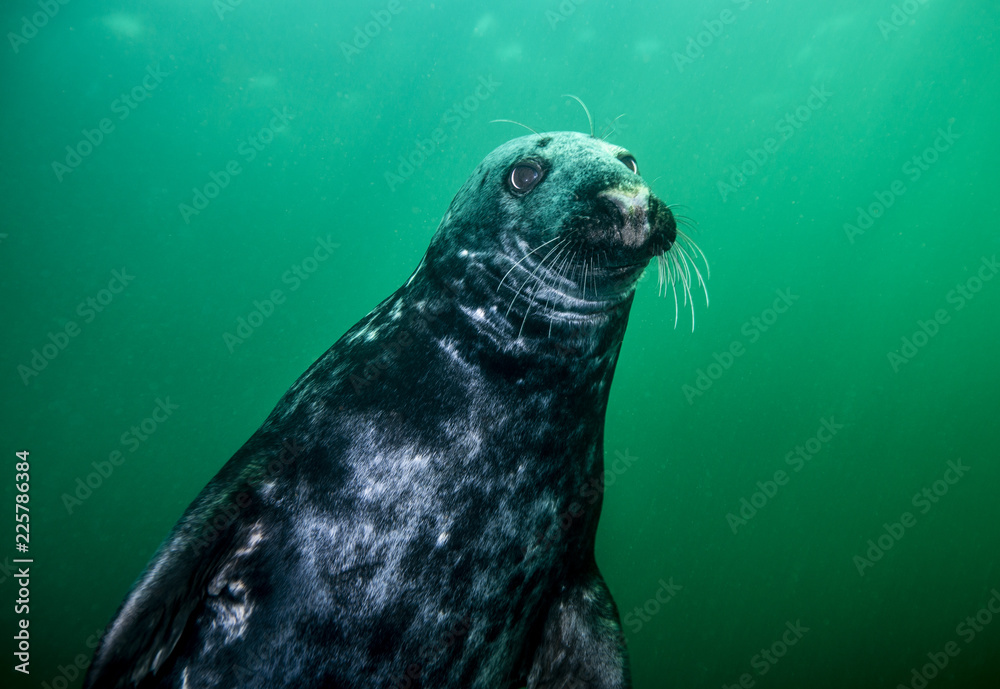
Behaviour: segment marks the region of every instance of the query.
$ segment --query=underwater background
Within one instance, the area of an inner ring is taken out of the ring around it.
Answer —
[[[1000,277],[999,5],[979,0],[600,2],[593,0],[471,2],[208,0],[147,1],[17,0],[3,6],[0,258],[3,340],[0,368],[4,515],[0,600],[4,687],[76,688],[103,627],[187,504],[253,432],[299,373],[411,274],[454,193],[489,150],[526,130],[491,119],[514,119],[536,129],[590,131],[573,93],[589,106],[597,135],[630,149],[656,194],[697,224],[690,232],[711,262],[710,307],[696,291],[693,309],[658,295],[655,264],[639,287],[607,412],[605,500],[596,556],[622,614],[635,687],[1000,688]],[[30,451],[30,552],[15,550],[16,451]],[[17,557],[30,557],[30,613],[15,613]],[[30,621],[30,676],[15,671],[18,623]]]

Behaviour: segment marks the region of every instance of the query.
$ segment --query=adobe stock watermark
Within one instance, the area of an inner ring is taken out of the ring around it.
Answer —
[[[236,10],[236,8],[243,4],[243,0],[213,0],[213,7],[220,21],[225,21],[226,15]]]
[[[117,126],[116,121],[110,117],[103,117],[94,129],[81,129],[82,138],[74,144],[65,146],[66,154],[62,161],[55,160],[50,164],[58,181],[62,182],[66,175],[74,171],[102,144],[106,137],[114,132]],[[128,91],[120,94],[110,105],[111,113],[117,116],[117,122],[123,122],[144,101],[152,97],[152,94],[169,74],[161,71],[159,65],[153,66],[146,66],[146,73],[139,83]]]
[[[35,378],[70,345],[72,341],[82,333],[81,324],[74,320],[67,320],[61,330],[49,332],[47,336],[48,342],[31,350],[27,363],[18,364],[16,371],[26,387]],[[115,299],[133,281],[135,276],[128,274],[126,267],[119,270],[112,270],[110,279],[105,287],[80,302],[75,311],[84,325],[92,323]]]
[[[897,178],[883,190],[873,192],[874,201],[864,207],[856,207],[857,215],[855,224],[845,223],[843,229],[850,243],[854,245],[856,237],[863,235],[877,223],[894,204],[898,198],[904,195],[909,189],[902,178]],[[950,123],[947,129],[939,128],[934,142],[902,165],[901,174],[912,184],[918,182],[927,171],[940,159],[941,155],[949,151],[961,135],[953,132],[954,123]]]
[[[663,607],[670,603],[683,588],[682,586],[674,583],[672,577],[666,581],[662,579],[658,580],[659,587],[653,596],[648,599],[640,606],[635,606],[633,610],[624,615],[623,620],[624,624],[628,626],[633,635],[642,631],[644,625],[649,622],[661,611]]]
[[[739,331],[746,339],[746,344],[740,339],[734,339],[725,350],[713,354],[714,361],[703,368],[698,368],[693,383],[686,383],[680,388],[688,404],[692,406],[696,399],[702,397],[735,364],[736,360],[745,354],[748,346],[757,342],[800,297],[791,293],[790,289],[776,290],[777,296],[772,305],[743,323]]]
[[[931,681],[941,674],[953,659],[961,653],[962,647],[955,640],[946,642],[941,650],[929,652],[925,655],[929,662],[912,668],[907,682],[899,682],[896,689],[926,689]],[[990,592],[991,596],[982,607],[973,615],[968,616],[955,627],[955,634],[967,645],[971,644],[1000,613],[1000,591],[993,587]]]
[[[430,322],[438,320],[437,315],[429,310],[412,312],[406,321],[406,327],[401,327],[396,329],[391,339],[383,339],[379,344],[380,352],[376,356],[366,360],[361,364],[355,367],[355,371],[350,374],[348,380],[355,394],[369,390],[379,380],[384,372],[394,365],[398,356],[415,342],[414,331],[426,331]]]
[[[236,326],[233,332],[226,331],[221,336],[230,354],[234,353],[236,347],[242,344],[248,339],[274,314],[276,307],[285,304],[287,297],[285,290],[276,287],[262,301],[254,299],[252,310],[244,316],[239,316],[236,320]],[[332,234],[325,237],[317,237],[315,246],[310,254],[284,271],[281,277],[282,284],[288,285],[288,294],[296,292],[319,269],[320,265],[329,259],[340,244],[331,241]]]
[[[116,449],[110,452],[106,461],[91,462],[90,466],[95,470],[83,476],[77,476],[72,493],[65,492],[60,496],[69,516],[94,494],[117,469],[125,463],[127,456],[123,450]],[[120,444],[131,454],[138,450],[180,407],[172,403],[167,396],[165,399],[156,398],[156,405],[149,415],[122,433],[120,437]]]
[[[29,16],[21,16],[22,23],[19,32],[8,32],[7,36],[14,53],[18,53],[21,47],[25,45],[36,36],[41,29],[48,25],[49,21],[55,17],[63,6],[68,4],[71,0],[38,0],[37,5],[40,9]]]
[[[237,158],[229,160],[222,170],[209,172],[209,180],[200,188],[192,188],[192,198],[190,204],[180,202],[178,209],[185,224],[190,224],[192,216],[196,216],[206,209],[211,201],[218,197],[243,170],[240,159],[247,165],[251,162],[268,146],[275,140],[275,133],[284,130],[295,117],[289,113],[287,107],[283,107],[281,111],[272,107],[273,116],[268,124],[239,144],[236,149]]]
[[[561,0],[556,10],[546,10],[545,16],[550,28],[554,30],[560,23],[567,21],[586,0]]]
[[[883,523],[882,532],[867,541],[867,548],[863,555],[854,555],[853,562],[860,576],[864,576],[866,572],[884,557],[885,553],[892,549],[917,523],[917,518],[911,511],[902,512],[897,522]],[[923,488],[912,496],[911,504],[922,515],[926,515],[966,474],[971,469],[960,460],[949,460],[941,479],[936,480],[928,487]]]
[[[217,508],[215,512],[201,520],[201,526],[197,531],[197,537],[189,540],[187,545],[197,557],[207,547],[216,541],[236,520],[247,508],[254,504],[254,498],[258,493],[259,486],[276,478],[295,462],[301,456],[303,449],[293,440],[282,439],[281,449],[262,467],[264,473],[258,473],[249,478],[240,492],[229,496],[227,501]]]
[[[733,533],[737,533],[739,528],[747,524],[776,497],[781,488],[789,484],[792,475],[782,469],[775,471],[772,477],[764,481],[757,481],[756,486],[757,490],[748,497],[741,498],[738,510],[726,514],[726,520]],[[794,473],[798,473],[833,440],[839,430],[843,430],[844,426],[835,422],[834,417],[821,419],[819,428],[813,436],[786,454],[784,460]]]
[[[912,334],[901,337],[901,346],[899,350],[893,350],[887,353],[888,362],[894,373],[898,373],[901,368],[913,360],[940,332],[942,327],[951,322],[952,315],[947,308],[941,308],[936,310],[930,319],[916,321],[917,328]],[[992,258],[982,257],[976,273],[959,283],[945,295],[945,301],[954,307],[955,312],[961,311],[1000,271],[1000,264],[997,260],[997,256],[993,254]]]
[[[9,556],[4,558],[3,562],[0,562],[0,586],[4,583],[16,573],[17,569]]]
[[[613,459],[605,463],[604,473],[599,477],[593,478],[579,489],[579,500],[570,503],[564,511],[555,517],[549,525],[537,534],[535,542],[524,548],[526,559],[540,552],[547,550],[560,542],[564,534],[569,531],[577,520],[587,514],[586,507],[593,507],[602,497],[605,491],[630,469],[638,459],[626,449],[624,452],[616,450]]]
[[[686,68],[705,56],[706,52],[722,35],[727,27],[737,22],[738,14],[731,9],[722,9],[716,18],[703,21],[704,29],[696,34],[688,37],[683,52],[674,51],[672,58],[679,74]],[[738,7],[739,12],[747,10],[752,5],[752,0],[729,0]]]
[[[41,681],[41,689],[68,689],[78,678],[82,678],[90,664],[94,652],[97,648],[103,635],[103,630],[96,630],[84,641],[87,651],[78,653],[67,665],[57,665],[58,674],[53,677],[47,682]]]
[[[404,10],[402,0],[389,0],[384,9],[375,10],[371,11],[372,20],[362,25],[355,26],[350,44],[341,40],[339,46],[348,63],[353,63],[353,59],[369,46],[373,40],[389,27],[395,17]]]
[[[746,185],[750,179],[761,171],[765,165],[772,161],[782,146],[804,127],[814,114],[823,109],[834,94],[826,90],[825,86],[819,87],[813,86],[810,94],[803,104],[788,112],[775,123],[773,127],[778,137],[769,137],[764,140],[759,148],[747,149],[747,158],[738,165],[731,165],[723,172],[724,178],[717,181],[717,188],[724,203],[734,193]]]
[[[395,365],[398,356],[415,342],[414,334],[429,332],[430,324],[439,322],[439,316],[446,310],[445,301],[440,299],[431,299],[405,308],[401,302],[397,302],[392,308],[390,318],[394,323],[391,335],[383,334],[377,338],[379,352],[375,356],[371,356],[356,364],[347,381],[355,394],[367,393],[373,389],[373,385],[380,380],[383,374]],[[370,325],[350,330],[345,337],[350,344],[367,337],[371,334]],[[457,288],[446,280],[442,285],[442,290],[458,296]]]
[[[477,85],[471,94],[460,102],[454,102],[451,107],[444,112],[437,127],[426,137],[418,137],[412,150],[407,154],[398,156],[399,163],[394,171],[385,171],[384,176],[390,191],[394,191],[414,174],[431,155],[437,151],[450,135],[454,135],[480,106],[503,84],[490,77],[479,77]]]
[[[785,629],[777,640],[766,648],[761,648],[759,652],[750,659],[750,665],[759,677],[763,677],[787,655],[788,651],[800,641],[811,629],[802,625],[801,620],[796,620],[794,623],[790,621],[786,622]],[[732,684],[722,684],[723,689],[750,689],[755,686],[757,679],[749,672],[745,672]]]
[[[622,131],[628,130],[630,127],[626,122],[622,121],[626,113],[620,115],[615,117],[606,117],[601,123],[596,130],[602,139],[606,140]]]
[[[426,686],[420,679],[423,667],[437,661],[450,648],[467,635],[472,626],[472,618],[466,614],[463,618],[456,620],[438,640],[422,645],[419,651],[419,658],[414,662],[409,664],[401,674],[393,676],[383,689],[408,689],[416,683],[420,686]]]
[[[241,652],[239,658],[230,669],[231,675],[236,682],[236,686],[251,686],[255,677],[274,660],[266,655],[257,647],[250,647]]]
[[[887,20],[882,18],[877,22],[877,26],[884,40],[888,40],[893,33],[901,31],[908,23],[912,23],[913,19],[923,6],[927,4],[929,0],[905,0],[891,6],[892,11]]]

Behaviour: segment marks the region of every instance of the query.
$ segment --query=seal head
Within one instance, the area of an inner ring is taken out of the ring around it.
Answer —
[[[651,258],[669,250],[677,236],[674,215],[650,190],[638,173],[638,164],[627,150],[573,131],[520,137],[494,150],[475,170],[452,203],[428,251],[424,264],[449,290],[488,312],[491,326],[509,335],[507,326],[516,325],[515,332],[550,335],[550,327],[597,322],[600,326],[627,313],[636,283]]]

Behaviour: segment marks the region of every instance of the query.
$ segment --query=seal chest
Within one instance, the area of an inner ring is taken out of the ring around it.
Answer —
[[[87,687],[537,687],[582,683],[593,689],[630,687],[628,663],[617,610],[592,554],[602,497],[604,420],[611,383],[636,284],[650,259],[669,257],[678,235],[673,213],[649,191],[628,151],[586,135],[562,132],[516,138],[488,154],[455,197],[417,268],[404,285],[348,331],[295,382],[256,432],[194,500],[124,601],[97,650],[86,680]]]

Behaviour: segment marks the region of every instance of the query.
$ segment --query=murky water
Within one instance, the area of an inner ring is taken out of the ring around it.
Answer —
[[[621,610],[636,687],[996,687],[1000,681],[998,446],[1000,271],[997,5],[970,1],[607,3],[578,0],[484,4],[395,0],[336,7],[321,2],[20,2],[4,7],[2,140],[3,435],[5,513],[14,512],[16,450],[30,450],[30,614],[15,613],[14,524],[8,521],[0,588],[7,687],[78,687],[97,635],[187,503],[252,432],[299,373],[411,273],[453,194],[485,153],[524,130],[492,119],[514,119],[540,130],[587,130],[586,115],[565,93],[584,99],[600,133],[633,151],[657,194],[698,224],[692,234],[711,260],[710,307],[696,295],[694,333],[689,312],[656,295],[655,271],[639,288],[607,418],[608,486],[596,555]],[[30,676],[13,670],[18,619],[30,621]]]

